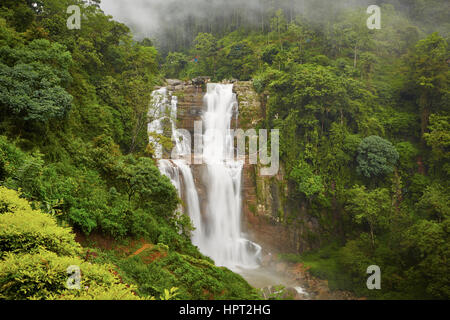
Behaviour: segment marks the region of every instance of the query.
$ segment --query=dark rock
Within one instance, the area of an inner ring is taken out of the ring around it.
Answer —
[[[199,77],[192,79],[192,84],[196,86],[200,86],[205,84],[209,82],[210,81],[210,77],[204,76],[200,76],[202,77]]]

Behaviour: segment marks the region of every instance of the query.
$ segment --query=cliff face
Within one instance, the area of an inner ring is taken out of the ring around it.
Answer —
[[[177,118],[178,120],[177,127],[188,130],[193,138],[194,135],[194,121],[201,121],[201,119],[203,108],[203,98],[206,92],[205,87],[207,80],[184,82],[179,80],[167,79],[167,90],[172,93],[173,96],[177,96],[178,100],[178,111]]]
[[[177,117],[177,128],[188,130],[190,133],[192,138],[191,145],[191,150],[194,150],[194,125],[195,121],[201,121],[204,107],[204,96],[206,92],[206,83],[210,80],[207,78],[197,78],[187,82],[175,79],[167,79],[167,90],[172,96],[176,96],[178,100]],[[193,164],[191,166],[194,180],[199,198],[200,209],[202,213],[207,211],[205,207],[207,203],[205,186],[204,181],[204,174],[207,167],[203,164]],[[186,199],[182,199],[185,203],[186,203]],[[182,183],[181,188],[185,187]],[[184,191],[181,195],[185,195]],[[192,163],[194,159],[192,157]]]
[[[243,172],[242,209],[243,231],[247,233],[248,237],[262,246],[265,252],[301,253],[306,250],[313,248],[318,244],[315,235],[319,233],[318,222],[307,214],[306,210],[295,201],[289,199],[289,187],[282,164],[277,175],[272,177],[260,176],[260,165],[250,165],[247,159]],[[203,98],[206,90],[205,85],[209,79],[195,79],[189,82],[184,82],[177,80],[168,80],[168,91],[178,98],[178,128],[189,130],[194,137],[194,121],[201,120],[202,113],[204,105]],[[253,88],[252,82],[244,82],[236,81],[234,85],[234,90],[237,95],[239,106],[239,114],[238,121],[232,126],[245,130],[252,128],[257,129],[263,126],[265,114],[264,98],[257,94]],[[205,187],[203,181],[204,165],[198,165],[192,164],[193,175],[200,201],[201,211],[205,213],[206,198]]]

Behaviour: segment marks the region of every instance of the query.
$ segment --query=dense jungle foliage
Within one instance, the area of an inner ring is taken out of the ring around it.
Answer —
[[[410,1],[408,13],[389,4],[382,5],[382,26],[380,30],[368,30],[366,8],[342,10],[327,22],[319,23],[303,15],[292,17],[287,10],[273,10],[269,22],[258,29],[238,28],[234,32],[199,33],[191,46],[168,54],[163,69],[167,77],[190,78],[201,75],[210,75],[214,81],[225,79],[252,80],[264,107],[264,120],[258,124],[260,128],[278,128],[281,133],[280,150],[290,187],[288,198],[304,206],[320,225],[320,235],[313,235],[322,249],[297,257],[288,254],[287,260],[306,262],[314,274],[328,279],[332,288],[352,290],[360,295],[382,299],[448,299],[450,295],[449,261],[450,257],[450,183],[450,136],[448,6],[444,1]],[[361,289],[366,279],[366,268],[374,263],[382,269],[382,290]],[[294,217],[285,217],[281,211],[279,218],[287,223]],[[422,16],[417,13],[420,8],[427,8]],[[443,34],[432,31],[443,27]],[[432,15],[435,24],[429,24]]]
[[[309,214],[317,220],[321,228],[317,251],[284,257],[310,265],[312,274],[329,279],[331,288],[348,290],[375,299],[448,299],[450,295],[450,184],[449,13],[447,1],[407,0],[408,10],[388,4],[382,5],[382,29],[368,30],[366,8],[346,8],[321,21],[266,0],[258,23],[246,23],[239,14],[218,21],[214,29],[211,23],[180,22],[167,33],[178,40],[162,47],[160,55],[150,39],[136,40],[126,25],[114,21],[99,9],[99,1],[65,0],[3,0],[0,9],[0,299],[125,298],[258,299],[256,292],[239,276],[224,268],[217,268],[192,245],[189,238],[191,222],[178,212],[179,200],[175,188],[158,171],[147,143],[147,111],[153,87],[167,78],[189,79],[198,76],[210,76],[214,82],[226,79],[252,80],[264,108],[264,118],[257,127],[281,129],[280,156],[289,182],[289,199],[305,206]],[[85,292],[74,292],[65,290],[66,269],[69,265],[81,265]],[[366,267],[375,264],[382,268],[382,290],[368,291],[360,288],[367,278]],[[78,246],[73,231],[81,238],[95,236],[110,239],[115,245],[104,249]],[[83,8],[82,29],[68,30],[66,8],[74,3]],[[320,0],[315,12],[318,16],[327,5]],[[195,37],[176,36],[188,29]],[[279,216],[287,224],[292,217]],[[145,244],[143,252],[132,255]]]
[[[158,299],[254,299],[260,297],[241,277],[224,268],[217,268],[190,243],[191,222],[180,212],[178,194],[168,178],[161,175],[147,146],[147,112],[154,85],[161,82],[158,53],[149,40],[136,42],[127,26],[114,21],[100,10],[97,2],[49,0],[39,1],[1,1],[0,10],[0,278],[0,299],[129,299],[154,297]],[[78,4],[83,10],[82,29],[70,31],[66,25],[68,5]],[[72,265],[80,266],[82,274],[82,292],[66,289],[67,268]],[[107,240],[115,245],[108,247],[86,248],[97,244],[88,239],[90,234]],[[162,248],[165,252],[157,263],[150,264],[152,253]],[[135,255],[131,254],[142,247],[132,240],[140,239],[146,249]],[[75,236],[69,228],[87,245],[83,248],[74,241]]]

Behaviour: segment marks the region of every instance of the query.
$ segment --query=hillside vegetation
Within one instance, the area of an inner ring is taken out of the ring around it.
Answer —
[[[316,15],[309,17],[272,1],[264,1],[259,23],[247,22],[236,12],[227,18],[213,22],[187,19],[168,31],[172,45],[163,44],[163,56],[148,38],[136,40],[128,27],[101,12],[98,1],[66,0],[2,0],[0,7],[0,299],[51,299],[78,298],[255,299],[260,296],[241,277],[224,268],[217,268],[190,243],[191,221],[178,211],[180,200],[169,179],[160,174],[148,144],[147,115],[152,90],[167,78],[189,79],[206,75],[217,81],[228,79],[251,80],[263,107],[263,118],[255,128],[280,129],[280,155],[289,188],[288,198],[317,220],[321,230],[306,240],[315,242],[316,251],[283,257],[288,260],[306,262],[314,275],[329,279],[330,286],[375,299],[448,299],[450,295],[450,118],[448,8],[446,1],[396,1],[382,6],[382,29],[370,31],[366,26],[366,7],[347,7],[319,20],[320,13],[329,14],[323,1],[314,2]],[[64,289],[69,265],[81,266],[84,292],[77,292]],[[382,290],[370,291],[360,286],[367,282],[366,268],[374,264],[382,269]],[[66,8],[76,4],[83,8],[82,29],[68,30]],[[112,246],[99,246],[92,238],[112,242]],[[280,213],[279,220],[287,224],[293,219]],[[82,248],[75,240],[75,234],[84,239]],[[190,29],[193,41],[183,35]]]
[[[180,214],[178,194],[168,178],[161,175],[152,157],[152,149],[147,147],[147,113],[154,85],[161,82],[158,52],[148,40],[136,42],[127,26],[114,21],[100,10],[96,2],[48,0],[40,1],[2,1],[0,8],[0,279],[0,299],[132,299],[136,298],[191,299],[258,299],[258,294],[241,277],[224,268],[215,267],[211,260],[201,254],[190,242],[191,223],[187,217]],[[83,11],[82,29],[70,31],[66,25],[68,5],[78,4]],[[80,266],[82,276],[82,291],[66,290],[67,268],[72,265]],[[138,240],[148,245],[149,249],[133,256],[130,251]],[[165,253],[147,260],[156,249]],[[76,243],[74,231],[83,242],[84,248]],[[101,247],[102,241],[113,242],[113,246]],[[128,251],[119,249],[127,246]]]
[[[355,291],[358,295],[383,299],[448,299],[450,295],[449,279],[450,149],[449,59],[448,32],[448,6],[442,1],[409,1],[407,10],[399,10],[388,4],[381,6],[382,27],[379,31],[366,28],[366,7],[341,9],[333,16],[329,16],[323,2],[318,1],[317,8],[323,15],[323,21],[312,20],[306,15],[292,16],[288,10],[272,8],[270,17],[262,27],[243,27],[227,34],[226,29],[235,25],[220,25],[221,31],[216,33],[199,32],[192,45],[167,54],[163,69],[167,77],[191,78],[200,75],[210,75],[215,82],[225,79],[252,80],[263,106],[264,119],[258,123],[258,127],[280,129],[280,156],[288,177],[289,193],[285,197],[295,204],[295,208],[303,207],[320,224],[320,232],[311,234],[309,241],[320,249],[297,257],[284,256],[289,260],[306,262],[314,274],[329,279],[331,287]],[[379,265],[382,271],[382,290],[369,291],[365,287],[367,277],[366,270],[369,265]],[[419,8],[441,8],[441,15],[434,11],[419,16]],[[280,212],[279,219],[288,224],[296,218]],[[433,28],[447,30],[444,34],[433,32]],[[435,18],[434,25],[429,24],[431,16]]]

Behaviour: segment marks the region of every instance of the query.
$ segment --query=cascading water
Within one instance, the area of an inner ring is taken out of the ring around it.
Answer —
[[[207,92],[205,99],[207,108],[204,114],[203,119],[206,130],[203,137],[203,160],[207,166],[207,172],[205,184],[207,189],[207,213],[208,221],[205,232],[205,242],[199,247],[203,252],[215,260],[216,264],[232,268],[237,266],[250,267],[257,267],[261,247],[241,236],[241,181],[244,162],[234,160],[234,136],[230,130],[233,112],[237,105],[236,95],[232,91],[233,85],[217,84],[209,83],[207,87]]]
[[[152,122],[148,124],[148,133],[155,134],[163,134],[163,129],[162,120],[164,119],[164,115],[166,111],[167,99],[167,88],[162,88],[158,90],[155,90],[152,94],[152,98],[153,108],[150,109],[149,116],[155,119]],[[155,155],[159,160],[162,156],[162,147],[154,136],[150,135],[149,140],[150,144],[154,146],[155,150]]]
[[[241,230],[241,185],[243,162],[234,160],[234,138],[229,130],[232,119],[233,113],[238,107],[236,96],[232,91],[233,85],[215,84],[208,84],[207,93],[204,97],[206,108],[203,118],[205,130],[203,137],[203,160],[206,164],[206,172],[204,179],[207,203],[205,207],[205,212],[201,213],[198,195],[191,169],[186,160],[181,159],[173,160],[159,160],[160,171],[170,178],[179,193],[180,197],[185,199],[187,211],[196,229],[192,235],[192,243],[199,247],[200,251],[214,260],[216,265],[228,267],[232,269],[237,267],[248,268],[258,268],[261,252],[261,247],[243,237]],[[159,118],[151,123],[148,130],[162,135],[162,123],[163,113],[170,113],[170,121],[172,125],[172,135],[178,155],[190,155],[190,147],[177,131],[175,122],[177,111],[177,99],[173,96],[169,104],[167,89],[163,88],[153,92],[153,102]],[[162,154],[162,148],[157,146],[158,155]],[[151,143],[156,143],[155,138],[150,138]]]
[[[182,178],[183,180],[183,191],[186,202],[187,212],[191,220],[194,227],[196,228],[192,233],[191,239],[193,244],[198,246],[201,242],[202,234],[202,221],[198,195],[195,185],[191,169],[185,160],[180,159],[176,160],[167,160],[163,159],[158,162],[160,172],[170,178],[172,183],[177,189],[180,198],[183,198],[182,189]]]

